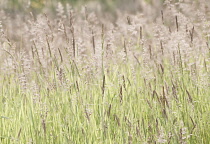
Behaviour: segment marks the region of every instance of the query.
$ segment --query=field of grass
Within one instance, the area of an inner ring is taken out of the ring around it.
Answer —
[[[74,9],[69,5],[58,4],[56,10],[56,16],[52,16],[49,12],[36,15],[32,13],[18,14],[11,15],[3,10],[0,14],[0,143],[5,144],[95,144],[185,144],[208,144],[210,140],[210,39],[210,4],[205,1],[165,2],[161,7],[161,11],[157,12],[156,5],[141,3],[143,9],[135,14],[123,13],[116,13],[116,19],[111,21],[106,14],[95,13],[87,7],[80,9]]]

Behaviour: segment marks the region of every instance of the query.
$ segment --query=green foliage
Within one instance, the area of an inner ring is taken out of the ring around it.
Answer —
[[[142,67],[136,66],[137,73],[135,83],[132,79],[131,67],[128,65],[111,66],[118,71],[105,74],[105,91],[103,97],[101,89],[102,84],[100,78],[91,79],[91,83],[86,83],[84,78],[79,77],[77,74],[74,74],[74,68],[65,68],[66,72],[66,78],[73,83],[68,91],[61,87],[57,87],[52,89],[46,89],[46,82],[42,81],[43,75],[36,75],[33,79],[39,83],[39,95],[36,97],[29,91],[22,93],[19,85],[16,85],[14,79],[10,77],[4,78],[3,86],[1,90],[2,95],[1,100],[1,117],[0,121],[1,139],[1,143],[27,143],[29,142],[42,143],[131,143],[155,142],[159,137],[159,142],[169,141],[172,143],[179,143],[180,141],[190,143],[207,143],[209,140],[210,127],[209,122],[209,114],[210,106],[208,102],[210,93],[209,89],[197,89],[193,81],[191,81],[187,72],[183,74],[181,80],[174,72],[171,76],[171,66],[166,63],[164,66],[165,71],[164,74],[157,71],[154,72],[158,79],[145,82],[141,74]],[[177,83],[176,92],[176,97],[164,100],[165,93],[173,93],[173,90],[167,90],[167,86],[173,86],[173,83]],[[48,81],[53,83],[55,74],[53,66]],[[117,80],[118,73],[123,74],[123,83]],[[55,81],[56,86],[60,85],[60,81]]]

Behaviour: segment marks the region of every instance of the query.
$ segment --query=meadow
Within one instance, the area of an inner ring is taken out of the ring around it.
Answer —
[[[98,4],[92,8],[90,4],[75,8],[68,3],[57,2],[54,12],[49,8],[44,8],[41,13],[25,12],[11,13],[11,10],[5,9],[0,11],[0,143],[7,144],[111,144],[208,144],[210,140],[210,23],[210,2],[203,0],[198,1],[194,0],[174,1],[169,0],[148,2],[136,0],[139,11],[122,10],[122,7],[115,8],[111,13],[103,11],[103,7]]]

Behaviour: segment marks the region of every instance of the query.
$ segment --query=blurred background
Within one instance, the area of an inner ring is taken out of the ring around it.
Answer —
[[[109,12],[113,12],[117,10],[123,11],[132,12],[140,11],[144,5],[152,5],[156,7],[160,7],[163,3],[166,0],[0,0],[0,6],[1,10],[4,10],[11,13],[15,13],[19,12],[20,13],[27,12],[31,12],[31,11],[37,14],[38,13],[45,11],[55,11],[56,7],[57,7],[58,3],[62,3],[64,5],[69,4],[73,7],[79,8],[82,6],[86,5],[91,8],[94,9],[98,9],[98,5],[99,5],[103,12],[104,11]]]

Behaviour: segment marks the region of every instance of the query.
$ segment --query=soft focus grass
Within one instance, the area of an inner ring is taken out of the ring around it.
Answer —
[[[53,78],[55,74],[53,66],[48,77],[48,82],[54,82],[55,88],[50,90],[46,88],[44,77],[43,75],[34,73],[33,80],[38,82],[40,94],[36,103],[34,103],[34,95],[28,90],[22,94],[19,84],[17,86],[14,78],[0,75],[3,78],[1,92],[1,118],[0,123],[1,139],[1,143],[27,143],[29,142],[42,143],[133,143],[154,142],[159,136],[157,133],[164,136],[165,142],[178,143],[184,142],[191,143],[208,143],[210,130],[209,115],[210,108],[209,101],[210,90],[197,87],[194,82],[190,79],[188,71],[183,71],[183,74],[173,72],[174,68],[166,63],[164,66],[164,74],[158,69],[153,69],[153,75],[157,76],[146,83],[142,75],[142,67],[138,65],[135,67],[136,71],[136,77],[134,81],[129,64],[125,64],[112,66],[112,70],[108,73],[105,72],[105,77],[104,96],[102,93],[103,79],[99,77],[92,79],[87,83],[87,77],[79,76],[75,72],[75,68],[65,68],[67,72],[66,77],[72,84],[69,90],[57,86],[61,84]],[[177,98],[172,96],[172,85],[176,85],[176,92]],[[170,100],[164,100],[164,95],[170,96]],[[170,107],[166,104],[169,103]]]
[[[40,144],[53,143],[57,144],[80,143],[110,144],[115,143],[172,143],[207,144],[210,140],[210,96],[209,82],[210,70],[210,56],[208,28],[208,22],[205,18],[206,8],[198,16],[193,13],[186,13],[183,8],[183,13],[176,12],[176,6],[172,4],[165,7],[161,14],[154,18],[152,14],[157,9],[151,9],[150,5],[145,5],[145,18],[143,14],[130,15],[119,14],[114,24],[103,17],[99,20],[93,13],[88,13],[87,9],[78,14],[71,8],[65,10],[60,3],[53,18],[45,14],[35,15],[15,13],[11,19],[6,13],[0,13],[2,17],[0,24],[0,96],[0,144],[12,144],[33,143]],[[198,8],[188,4],[189,8]],[[147,13],[147,7],[152,13]],[[188,5],[184,2],[182,6]]]

